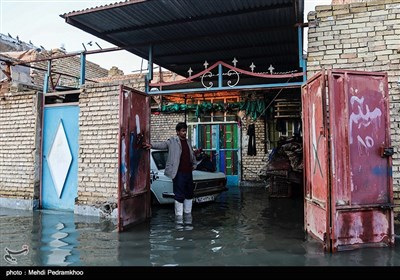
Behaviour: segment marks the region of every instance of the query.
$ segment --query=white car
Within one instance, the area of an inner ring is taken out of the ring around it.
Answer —
[[[166,204],[174,203],[173,183],[171,179],[164,175],[164,171],[168,155],[168,151],[164,150],[152,150],[150,152],[150,161],[151,189],[153,196],[153,203]],[[227,179],[225,174],[221,172],[210,172],[195,170],[193,171],[194,193],[194,202],[199,203],[213,201],[224,191],[228,190],[226,186]]]

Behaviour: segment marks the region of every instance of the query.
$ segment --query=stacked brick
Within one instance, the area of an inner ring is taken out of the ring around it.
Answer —
[[[40,132],[41,120],[37,113],[39,104],[41,101],[41,95],[33,91],[15,93],[7,96],[3,96],[0,100],[0,176],[0,197],[5,197],[13,199],[24,199],[29,200],[38,199],[39,173],[39,161],[38,161],[40,146],[40,138],[36,137]],[[14,208],[18,208],[16,204]]]
[[[80,58],[79,56],[73,56],[71,57],[61,58],[52,60],[52,71],[70,75],[75,77],[75,78],[64,75],[60,75],[55,73],[52,74],[52,78],[55,84],[58,81],[60,85],[72,87],[79,87],[79,81],[81,65]],[[86,82],[90,84],[90,81],[100,77],[107,77],[109,71],[99,66],[99,65],[89,61],[86,61],[85,74],[86,79],[90,80]],[[32,68],[31,73],[34,85],[43,86],[44,77],[46,72]],[[32,66],[37,67],[43,69],[47,69],[48,65],[48,61],[38,62],[32,63]],[[39,59],[44,57],[49,56],[49,51],[45,53],[37,53],[36,58]],[[53,56],[60,56],[64,54],[64,53],[56,50],[51,52]]]
[[[184,114],[172,113],[170,114],[162,114],[158,115],[152,114],[151,117],[151,129],[150,133],[151,137],[151,142],[164,141],[172,136],[177,134],[175,129],[177,122],[184,122],[185,118]]]
[[[113,211],[117,208],[118,188],[118,144],[119,122],[119,100],[120,86],[123,85],[143,91],[145,82],[143,76],[127,76],[121,76],[121,79],[115,79],[109,81],[105,78],[102,79],[109,82],[103,82],[95,84],[87,84],[81,92],[79,102],[80,111],[79,118],[79,151],[78,174],[78,195],[75,212],[85,214],[91,213],[88,207],[95,211],[93,214],[103,216],[114,216]]]
[[[264,169],[266,164],[266,158],[264,142],[265,138],[265,125],[263,120],[258,120],[254,122],[255,126],[255,134],[256,148],[257,152],[255,156],[251,156],[247,155],[248,147],[247,124],[245,120],[243,124],[242,137],[241,153],[242,161],[242,177],[244,181],[259,181],[260,179],[259,174],[260,170]]]
[[[118,143],[119,121],[119,85],[96,84],[94,85],[87,85],[84,90],[80,95],[79,106],[80,106],[79,123],[79,152],[78,175],[78,198],[75,205],[101,205],[105,203],[113,204],[117,202],[118,192],[117,193],[118,181]]]

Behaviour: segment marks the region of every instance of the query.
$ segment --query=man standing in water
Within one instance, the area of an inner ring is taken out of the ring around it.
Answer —
[[[180,228],[184,225],[190,227],[192,226],[192,216],[191,214],[192,210],[193,192],[194,188],[192,171],[196,168],[197,162],[191,145],[189,139],[186,138],[187,134],[187,124],[183,122],[179,122],[176,126],[176,136],[173,136],[166,141],[152,144],[147,143],[143,143],[143,147],[147,149],[152,149],[168,150],[168,156],[164,173],[168,177],[172,179],[173,183],[173,190],[175,197],[175,221],[178,228]]]

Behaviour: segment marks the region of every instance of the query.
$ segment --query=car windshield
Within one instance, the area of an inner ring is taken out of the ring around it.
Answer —
[[[165,169],[167,159],[168,155],[168,151],[153,151],[152,154],[154,161],[158,169],[161,170]]]

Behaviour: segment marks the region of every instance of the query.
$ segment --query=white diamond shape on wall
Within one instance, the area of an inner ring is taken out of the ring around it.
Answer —
[[[48,154],[48,164],[58,197],[60,198],[63,188],[68,172],[70,166],[72,161],[72,157],[71,153],[66,136],[62,121],[60,121],[55,137]]]

